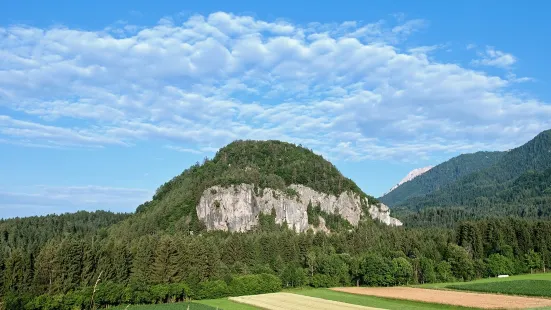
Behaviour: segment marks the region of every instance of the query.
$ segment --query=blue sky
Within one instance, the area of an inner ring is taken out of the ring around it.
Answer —
[[[546,15],[551,5],[543,1],[320,1],[219,1],[154,1],[11,1],[0,8],[0,218],[97,209],[132,211],[160,185],[195,162],[211,156],[220,147],[236,139],[278,139],[302,144],[330,159],[369,194],[379,196],[414,168],[437,164],[460,153],[482,150],[504,150],[521,144],[551,126],[551,61],[551,26]]]

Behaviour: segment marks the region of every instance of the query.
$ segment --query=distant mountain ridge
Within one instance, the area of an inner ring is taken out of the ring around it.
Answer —
[[[402,184],[378,199],[390,207],[394,207],[402,204],[410,198],[425,196],[443,187],[456,181],[461,178],[474,172],[479,171],[494,165],[506,152],[477,152],[470,154],[463,154],[455,157],[432,168],[426,172],[409,181]]]
[[[463,219],[503,216],[516,216],[530,218],[551,218],[551,180],[546,180],[551,174],[551,129],[541,133],[523,145],[505,152],[483,152],[461,155],[439,165],[422,175],[400,186],[379,200],[392,207],[402,215],[401,219],[408,223],[416,221],[426,223],[437,221],[450,223]]]
[[[467,175],[433,192],[426,196],[414,201],[401,205],[407,205],[418,209],[427,206],[472,206],[477,198],[485,197],[489,199],[493,197],[498,193],[509,188],[517,178],[531,170],[538,172],[542,172],[551,167],[551,129],[539,134],[533,139],[521,146],[503,153],[499,159],[495,164]]]
[[[391,192],[395,189],[397,188],[404,183],[410,181],[419,176],[430,170],[430,169],[434,167],[435,166],[426,166],[428,167],[417,168],[411,171],[402,179],[387,192],[383,195],[385,195]]]

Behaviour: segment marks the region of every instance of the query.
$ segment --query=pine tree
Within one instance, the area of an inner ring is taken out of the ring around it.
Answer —
[[[128,280],[130,275],[130,271],[132,263],[131,260],[131,256],[128,250],[127,245],[121,242],[117,242],[114,248],[113,259],[113,263],[115,267],[113,280],[117,283],[121,283],[126,284]]]
[[[80,241],[70,238],[62,241],[60,251],[61,260],[60,264],[61,270],[62,287],[65,292],[75,289],[80,286],[80,282],[82,269],[82,247]]]
[[[178,282],[180,277],[178,270],[178,252],[176,246],[175,246],[171,236],[163,235],[160,240],[155,251],[153,265],[152,263],[151,282],[154,283],[169,283]]]
[[[52,240],[42,247],[36,259],[35,268],[36,269],[33,283],[38,292],[43,293],[45,292],[52,293],[54,286],[54,282],[57,277],[56,273],[59,269],[58,252],[58,243]]]
[[[139,283],[137,284],[149,283],[151,276],[151,265],[154,261],[153,254],[153,247],[155,240],[149,236],[145,236],[139,240],[137,244],[133,250],[134,253],[132,263],[130,278],[131,283]]]
[[[97,262],[97,241],[95,235],[90,238],[86,238],[82,246],[82,252],[83,250],[82,259],[81,285],[86,286],[92,286],[97,278],[96,274]]]
[[[29,264],[28,259],[25,254],[23,250],[19,249],[12,249],[4,263],[5,264],[4,279],[4,286],[6,292],[26,292],[29,287],[28,285],[31,272],[29,269]]]

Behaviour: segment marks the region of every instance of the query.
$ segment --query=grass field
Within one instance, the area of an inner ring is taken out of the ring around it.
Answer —
[[[528,294],[525,292],[528,288],[515,289],[515,286],[519,284],[523,286],[527,284],[523,281],[549,281],[547,287],[551,292],[551,273],[539,273],[535,274],[527,274],[511,276],[506,278],[490,278],[480,279],[468,282],[437,283],[418,285],[416,287],[426,288],[443,289],[466,290],[470,290],[469,287],[474,287],[473,291],[493,293],[498,293],[516,295],[551,297],[545,292],[540,295]],[[478,290],[476,289],[486,285],[486,290]],[[551,307],[547,307],[538,309],[544,310],[542,309],[551,310]],[[538,283],[538,287],[542,286],[547,283]],[[505,291],[504,287],[509,287],[509,292]],[[501,289],[501,292],[494,290],[498,288]],[[533,290],[531,286],[529,290]]]
[[[477,309],[475,308],[470,308],[444,305],[419,302],[403,300],[382,298],[378,297],[352,294],[334,291],[327,289],[306,289],[304,290],[296,290],[292,292],[295,293],[307,296],[316,297],[336,301],[344,302],[357,305],[387,309],[391,310],[396,309],[412,310],[431,309]]]
[[[446,287],[451,289],[481,292],[516,295],[532,296],[551,297],[551,281],[543,280],[517,280],[513,281],[494,282],[484,283],[475,283],[463,285],[450,285]]]
[[[198,303],[210,306],[214,308],[215,310],[218,306],[218,309],[229,310],[259,310],[259,308],[252,306],[240,303],[234,302],[226,298],[222,298],[220,299],[205,300],[197,301],[195,302]]]
[[[544,280],[551,281],[551,273],[540,273],[536,274],[528,274],[511,276],[507,278],[488,278],[480,279],[468,282],[459,282],[437,283],[433,283],[427,284],[417,285],[414,287],[427,288],[438,288],[442,289],[447,287],[451,285],[468,285],[482,283],[506,282],[510,281],[525,280]]]
[[[141,305],[123,305],[109,309],[123,310],[125,309],[132,310],[187,310],[189,306],[189,310],[215,310],[217,307],[212,307],[205,304],[201,304],[193,302],[180,302],[182,303],[163,304]]]
[[[226,298],[221,299],[205,300],[191,302],[187,302],[168,304],[139,305],[120,306],[109,309],[118,310],[125,310],[123,309],[132,310],[187,310],[189,305],[189,310],[217,310],[215,309],[224,310],[260,310],[258,308],[251,306],[230,301]]]

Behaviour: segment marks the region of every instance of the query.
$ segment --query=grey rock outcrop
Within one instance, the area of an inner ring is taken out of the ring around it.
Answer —
[[[205,223],[207,230],[221,230],[235,232],[243,232],[251,229],[258,224],[259,213],[268,214],[275,210],[275,224],[282,224],[286,222],[288,226],[298,232],[303,232],[312,227],[308,223],[307,207],[310,202],[314,206],[319,205],[322,211],[339,215],[355,226],[359,223],[362,212],[362,205],[360,196],[351,192],[344,192],[337,196],[321,193],[302,185],[289,185],[290,190],[285,192],[269,188],[259,189],[250,184],[242,184],[226,187],[214,186],[204,191],[196,208],[198,218]],[[372,218],[377,219],[388,225],[401,226],[401,222],[391,217],[388,208],[384,205],[369,205],[369,214]],[[320,225],[320,229],[326,229],[324,225]]]
[[[403,224],[402,222],[397,219],[390,216],[390,209],[385,205],[381,203],[377,205],[370,205],[369,211],[370,215],[373,219],[377,219],[387,225],[392,226],[402,226]]]

